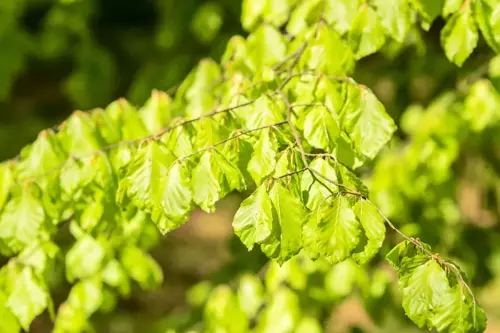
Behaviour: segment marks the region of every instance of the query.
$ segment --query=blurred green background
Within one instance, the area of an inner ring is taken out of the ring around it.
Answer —
[[[241,3],[234,0],[203,1],[197,0],[141,0],[131,1],[109,0],[0,0],[0,159],[4,159],[13,156],[43,128],[50,127],[64,119],[72,110],[79,109],[85,110],[106,105],[118,97],[125,97],[135,104],[140,105],[148,98],[153,88],[166,90],[178,84],[202,57],[208,56],[218,59],[224,50],[227,40],[233,35],[242,32],[239,20]]]
[[[120,0],[0,0],[0,160],[13,157],[44,128],[51,127],[62,121],[74,110],[85,110],[105,106],[118,97],[125,97],[136,105],[142,104],[150,95],[152,89],[173,90],[202,57],[220,58],[229,38],[236,34],[245,35],[240,23],[241,0],[235,0]],[[260,253],[248,253],[232,235],[231,220],[241,197],[233,196],[221,203],[216,214],[193,213],[191,221],[162,240],[152,253],[166,272],[163,289],[153,293],[138,292],[130,299],[121,301],[113,315],[100,315],[96,318],[98,332],[122,333],[163,332],[162,317],[185,308],[187,289],[195,283],[215,275],[216,280],[225,281],[235,272],[246,268],[257,272],[265,261]],[[487,73],[487,61],[493,56],[488,48],[482,44],[462,69],[458,69],[445,58],[439,43],[439,34],[444,22],[437,22],[429,33],[413,35],[409,47],[388,43],[383,52],[362,61],[356,70],[356,79],[372,88],[402,129],[397,132],[402,143],[419,123],[410,116],[421,112],[415,109],[405,118],[401,118],[406,107],[412,104],[426,105],[436,97],[450,89],[462,90],[468,83]],[[490,316],[490,332],[498,332],[499,302],[500,282],[482,260],[493,251],[482,240],[493,234],[498,241],[498,202],[500,185],[498,173],[484,181],[485,172],[477,161],[500,163],[488,150],[478,151],[477,146],[488,148],[488,142],[495,133],[490,131],[463,148],[462,154],[455,166],[456,183],[465,181],[466,186],[455,194],[455,184],[443,195],[456,199],[464,216],[470,223],[459,232],[468,251],[458,251],[457,256],[470,262],[476,274],[474,284],[484,287],[482,301]],[[384,328],[379,330],[354,296],[333,309],[328,332],[403,332],[421,332],[405,319],[401,309],[384,323]],[[408,223],[406,232],[415,226],[432,246],[447,239],[442,235],[453,233],[453,224],[436,232],[434,221],[421,215],[425,202],[416,197],[414,210],[406,212],[396,223]],[[51,322],[47,315],[35,320],[31,332],[50,332]],[[64,300],[67,290],[61,290],[56,302]],[[397,150],[403,143],[392,147]]]

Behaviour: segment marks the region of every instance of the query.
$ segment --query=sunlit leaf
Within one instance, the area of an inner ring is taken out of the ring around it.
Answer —
[[[478,41],[478,32],[472,14],[472,10],[470,6],[466,6],[450,18],[441,33],[441,42],[445,51],[446,55],[450,61],[454,62],[456,65],[461,66],[474,50]]]

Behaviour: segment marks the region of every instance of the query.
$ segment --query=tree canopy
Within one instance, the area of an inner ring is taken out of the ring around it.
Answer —
[[[484,332],[488,324],[482,304],[489,301],[476,292],[500,284],[498,233],[498,155],[500,55],[499,0],[242,0],[241,23],[245,33],[231,37],[218,60],[205,58],[170,92],[155,90],[140,108],[121,97],[105,107],[73,112],[64,122],[44,130],[15,157],[0,164],[0,253],[9,259],[0,269],[0,332],[30,331],[34,319],[47,312],[55,333],[94,332],[97,317],[114,312],[120,299],[126,299],[139,289],[151,292],[162,285],[166,273],[150,253],[161,235],[170,234],[187,222],[195,209],[213,214],[221,200],[237,192],[241,199],[232,222],[236,242],[247,249],[233,250],[235,262],[241,264],[193,286],[188,294],[189,308],[181,314],[171,312],[157,330],[164,332],[325,332],[330,311],[354,292],[376,323],[402,312],[415,327],[453,333]],[[208,4],[190,26],[208,43],[213,41],[221,24],[215,4]],[[427,71],[446,89],[442,90],[408,79]],[[69,89],[102,92],[99,87],[79,86],[81,71],[68,80]],[[428,95],[425,103],[413,104],[409,92],[413,83]],[[60,301],[52,293],[62,282],[72,286]],[[245,260],[266,257],[263,267],[245,268]],[[64,229],[70,230],[71,242],[62,245],[56,237]],[[102,71],[86,71],[92,81]],[[93,99],[76,101],[82,106],[94,103]],[[81,0],[75,6],[91,6],[92,2]],[[102,54],[83,47],[81,53]]]

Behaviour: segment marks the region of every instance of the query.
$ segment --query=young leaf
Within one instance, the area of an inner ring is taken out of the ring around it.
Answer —
[[[234,218],[233,226],[235,233],[247,247],[250,251],[252,249],[255,243],[261,243],[267,240],[271,234],[274,220],[272,203],[266,189],[266,184],[263,184],[250,196],[242,202]]]
[[[111,259],[101,272],[103,281],[110,286],[117,288],[123,296],[129,296],[131,291],[130,282],[128,277],[124,269],[120,263],[115,259]]]
[[[247,128],[251,129],[253,128],[257,128],[274,124],[284,120],[285,118],[284,111],[286,106],[280,101],[275,98],[272,98],[266,95],[261,95],[253,104],[252,109],[245,113],[241,113],[240,116],[244,117],[246,124]]]
[[[253,154],[248,165],[248,171],[256,183],[260,185],[263,179],[271,174],[274,170],[276,166],[276,161],[278,145],[277,140],[271,129],[267,129],[260,132],[260,136],[254,148]]]
[[[243,26],[247,31],[251,31],[258,22],[259,18],[261,17],[265,7],[267,3],[267,0],[243,0],[242,7],[241,21]]]
[[[123,204],[125,197],[128,197],[136,207],[150,211],[155,207],[162,207],[160,203],[164,185],[160,180],[164,179],[169,165],[173,162],[174,158],[162,143],[155,140],[151,140],[142,144],[127,167],[127,171],[125,176],[120,182],[117,196],[117,200],[120,205]]]
[[[412,21],[412,13],[407,0],[395,0],[391,1],[381,0],[375,0],[374,4],[376,8],[382,24],[385,29],[386,33],[399,43],[403,43],[410,29]]]
[[[309,16],[316,12],[320,9],[323,4],[321,0],[306,0],[299,3],[295,10],[293,10],[289,21],[286,27],[286,31],[291,34],[297,36],[304,32],[309,26],[308,21]]]
[[[188,126],[180,126],[172,130],[161,136],[161,140],[166,146],[170,151],[174,153],[175,157],[179,159],[191,154],[194,152],[192,140],[191,135],[187,127]],[[212,139],[205,141],[214,141]]]
[[[342,39],[339,34],[326,24],[320,22],[318,25],[318,29],[315,38],[306,49],[302,58],[303,67],[304,66],[309,69],[332,75],[338,75],[340,76],[352,73],[354,66],[354,55],[351,49]]]
[[[121,134],[121,138],[124,140],[132,140],[144,137],[148,135],[146,128],[136,109],[129,103],[124,99],[122,98],[110,104],[109,104],[105,111],[114,121],[116,125],[120,128]]]
[[[287,288],[280,288],[273,296],[269,304],[262,315],[257,325],[256,332],[263,333],[280,333],[293,332],[300,319],[301,315],[299,299],[298,294]]]
[[[306,212],[300,199],[278,182],[274,184],[269,194],[274,208],[279,226],[278,228],[274,227],[270,238],[263,244],[262,249],[269,257],[275,258],[279,263],[283,263],[299,252],[302,246],[302,226],[306,218]]]
[[[128,275],[140,285],[143,290],[153,290],[163,283],[163,273],[161,268],[155,260],[148,254],[139,248],[132,246],[128,246],[122,250],[120,257],[121,262]]]
[[[193,205],[192,202],[192,191],[190,185],[190,179],[185,165],[181,163],[174,163],[170,168],[166,176],[164,189],[161,201],[161,205],[165,214],[173,221],[178,221],[181,223],[186,221]]]
[[[92,279],[87,279],[78,283],[72,288],[68,297],[67,303],[73,308],[83,312],[88,318],[95,312],[99,309],[103,300],[103,289],[102,282],[97,278],[90,278]]]
[[[210,150],[203,154],[193,172],[192,184],[193,200],[199,207],[205,211],[210,212],[214,210],[216,202],[234,190],[242,191],[245,187],[243,176],[239,170],[233,164],[229,162],[216,150]]]
[[[151,95],[151,96],[141,109],[138,112],[141,118],[149,133],[156,133],[165,127],[168,121],[172,118],[170,105],[172,101],[169,95],[163,92],[156,90],[154,90]]]
[[[19,164],[17,169],[19,177],[22,179],[26,179],[30,177],[33,177],[53,171],[55,168],[60,167],[66,158],[66,154],[64,153],[55,133],[51,130],[46,130],[41,132],[40,133],[35,142],[31,145],[29,149],[25,149],[21,154],[23,158]]]
[[[340,262],[349,257],[351,253],[356,247],[359,241],[360,227],[355,215],[349,202],[342,196],[328,198],[317,210],[312,213],[303,228],[303,232],[304,248],[311,258],[315,258],[325,257],[332,265]]]
[[[481,333],[486,329],[486,319],[484,313],[463,283],[467,280],[459,268],[450,263],[447,265],[453,265],[453,268],[448,267],[446,271],[439,263],[430,257],[419,248],[406,241],[396,246],[387,256],[388,261],[398,270],[399,285],[402,291],[402,302],[407,315],[411,320],[421,328],[425,327],[429,329],[435,327],[440,333],[444,331],[462,333],[468,332]],[[429,250],[429,245],[421,244]]]
[[[32,321],[48,307],[50,296],[45,288],[33,273],[31,267],[25,267],[20,274],[14,284],[14,288],[7,301],[7,307],[17,318],[21,326],[25,331],[29,331],[30,326]]]
[[[445,51],[447,58],[458,66],[462,66],[465,61],[473,51],[477,45],[478,39],[478,33],[477,28],[472,16],[472,10],[469,4],[456,13],[449,20],[441,32],[441,42]]]
[[[248,325],[248,319],[246,315],[240,307],[237,297],[236,297],[229,286],[221,285],[214,289],[210,295],[204,310],[204,322],[207,326],[207,330],[213,332],[246,332]]]
[[[364,4],[360,8],[351,28],[349,32],[348,39],[351,46],[355,52],[356,59],[360,59],[376,52],[384,45],[386,38],[384,28],[379,18],[374,10],[368,5]]]
[[[261,281],[257,276],[249,274],[244,274],[241,278],[239,282],[238,291],[238,295],[237,295],[241,309],[250,317],[255,315],[264,301],[264,289],[263,285]]]
[[[359,10],[360,5],[362,4],[362,0],[326,0],[324,10],[324,15],[328,23],[333,23],[334,28],[342,35],[349,31],[351,29],[354,20]]]
[[[354,205],[353,209],[361,225],[368,240],[364,248],[361,252],[353,254],[353,259],[362,264],[367,262],[377,254],[384,240],[386,231],[385,222],[375,206],[367,201],[365,200],[360,200]]]
[[[247,44],[247,50],[248,64],[251,70],[255,73],[261,70],[265,67],[274,65],[280,61],[285,57],[287,48],[283,35],[277,30],[269,24],[263,24],[254,32],[248,37]]]
[[[312,211],[315,211],[323,200],[333,193],[339,192],[338,191],[337,187],[324,179],[308,171],[307,171],[302,174],[301,189],[307,208]],[[310,165],[310,169],[317,171],[332,181],[337,182],[336,170],[332,167],[328,161],[322,158],[316,158]]]
[[[19,195],[14,196],[5,206],[0,216],[0,240],[4,241],[13,251],[18,252],[38,239],[41,235],[43,226],[47,221],[47,217],[43,205],[38,196],[39,189],[36,184],[32,183],[25,186]]]
[[[484,38],[488,45],[493,49],[496,54],[500,53],[500,25],[494,23],[493,16],[494,10],[498,8],[498,1],[493,1],[493,2],[474,0],[476,1],[472,1],[474,18],[478,26],[481,31]]]
[[[89,277],[97,273],[101,269],[105,254],[105,249],[101,243],[89,235],[85,235],[75,243],[75,244],[68,252],[66,256],[66,273],[68,281],[72,282],[77,279],[81,279]]]
[[[90,155],[99,149],[104,144],[104,140],[102,140],[95,125],[89,115],[90,114],[80,111],[75,111],[60,127],[60,131],[57,136],[64,150],[69,154],[77,156],[86,156]]]
[[[489,80],[480,80],[473,84],[465,100],[464,106],[464,118],[468,120],[473,131],[481,131],[488,127],[496,124],[500,119],[497,111],[500,106],[500,96]]]
[[[387,114],[383,105],[376,97],[371,90],[364,86],[358,86],[347,82],[346,87],[346,101],[341,112],[341,127],[347,131],[358,152],[371,159],[375,157],[379,151],[389,140],[396,129],[394,122],[391,117]]]
[[[314,148],[322,149],[329,152],[332,152],[332,148],[336,145],[336,141],[340,133],[339,125],[329,110],[322,106],[312,106],[305,117],[304,126],[304,136]]]
[[[270,23],[274,26],[278,27],[286,23],[288,19],[291,6],[291,1],[287,0],[288,1],[278,0],[267,0],[267,4],[265,8],[263,13],[263,17],[265,21]]]

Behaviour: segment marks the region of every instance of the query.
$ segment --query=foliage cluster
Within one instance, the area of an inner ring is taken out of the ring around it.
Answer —
[[[387,298],[389,278],[384,270],[368,265],[382,251],[397,272],[402,306],[408,318],[418,326],[445,332],[484,332],[487,320],[473,293],[467,276],[454,261],[445,259],[414,235],[408,224],[416,209],[427,223],[415,223],[443,252],[454,252],[455,239],[437,242],[443,231],[463,227],[453,192],[451,165],[459,161],[461,148],[480,146],[498,125],[498,57],[490,61],[490,80],[477,80],[464,90],[443,95],[427,108],[412,107],[403,114],[400,124],[407,137],[403,143],[395,142],[373,162],[398,128],[372,90],[351,78],[358,61],[387,47],[401,51],[422,42],[420,36],[440,16],[446,20],[440,39],[447,59],[461,67],[477,46],[480,33],[494,52],[498,52],[498,2],[493,0],[378,0],[374,1],[330,0],[243,0],[242,23],[249,37],[234,36],[229,42],[220,63],[205,58],[186,78],[172,97],[157,90],[139,110],[122,98],[103,109],[74,113],[56,128],[42,131],[36,141],[24,148],[17,158],[0,164],[0,252],[11,257],[0,273],[0,332],[28,331],[33,319],[47,310],[54,320],[54,332],[91,332],[93,314],[112,311],[118,298],[130,296],[132,282],[149,291],[162,283],[163,273],[148,252],[160,232],[165,234],[185,223],[194,207],[213,213],[216,203],[234,191],[246,194],[233,220],[234,233],[249,250],[256,248],[272,260],[262,275],[243,274],[225,285],[199,284],[190,295],[192,305],[202,311],[200,322],[195,310],[186,320],[169,324],[173,332],[323,332],[325,313],[333,304],[358,286],[368,307],[377,308]],[[55,310],[50,291],[62,276],[73,286],[66,300]],[[53,237],[66,224],[75,240],[68,251],[62,250]],[[401,242],[390,249],[393,240],[386,240],[386,225]],[[366,182],[359,177],[365,167],[374,171]],[[391,219],[407,224],[400,229]]]

